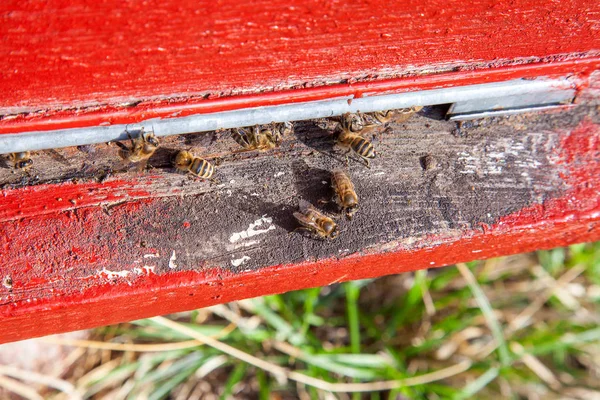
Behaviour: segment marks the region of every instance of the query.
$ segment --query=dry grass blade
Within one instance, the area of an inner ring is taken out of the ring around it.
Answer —
[[[28,400],[43,400],[43,397],[37,393],[34,389],[16,380],[11,379],[4,376],[0,375],[0,386],[11,392]]]
[[[90,385],[92,381],[96,381],[108,374],[112,370],[118,366],[122,362],[122,358],[118,357],[93,369],[83,376],[77,381],[77,387],[84,387]]]
[[[476,279],[465,263],[458,263],[456,266],[459,271],[467,283],[477,302],[482,312],[498,346],[498,352],[500,361],[504,367],[510,364],[510,356],[504,337],[502,329],[485,294],[479,285]]]
[[[512,320],[507,328],[506,333],[511,334],[523,328],[535,313],[541,309],[554,293],[579,276],[585,270],[584,266],[579,265],[567,270],[558,280],[554,281],[554,285],[546,290],[543,294],[539,296],[513,320]]]
[[[386,390],[390,390],[396,388],[419,385],[444,379],[461,373],[469,369],[472,363],[467,360],[461,362],[450,367],[422,375],[401,380],[384,381],[365,383],[332,383],[319,379],[308,376],[304,374],[289,370],[278,365],[258,358],[203,334],[176,322],[162,317],[155,317],[151,319],[157,323],[189,336],[206,344],[220,351],[272,374],[277,378],[287,379],[302,383],[325,391],[334,392],[365,392]]]
[[[0,366],[0,375],[7,375],[21,380],[39,384],[57,389],[69,395],[73,400],[82,398],[76,393],[75,388],[72,384],[64,380],[50,376],[45,375],[28,370],[24,370],[8,366]]]
[[[160,352],[186,349],[196,347],[203,344],[195,340],[191,340],[171,343],[151,344],[142,344],[120,343],[106,342],[86,340],[66,339],[50,337],[48,338],[44,338],[43,342],[67,346],[79,347],[95,349],[121,351],[140,352]]]
[[[517,342],[512,342],[510,345],[511,350],[516,354],[517,354],[521,357],[521,361],[531,370],[542,380],[548,384],[553,390],[559,390],[562,386],[560,382],[548,368],[543,364],[535,357],[530,354],[525,353],[525,349]]]

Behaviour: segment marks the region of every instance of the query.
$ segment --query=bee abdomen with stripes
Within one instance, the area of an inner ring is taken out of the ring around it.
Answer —
[[[175,165],[179,170],[186,171],[195,176],[206,179],[210,179],[214,172],[214,166],[209,162],[201,158],[195,156],[191,153],[187,151],[180,151],[177,155],[175,159]]]

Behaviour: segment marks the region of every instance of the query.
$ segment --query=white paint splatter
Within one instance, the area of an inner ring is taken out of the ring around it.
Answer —
[[[263,215],[261,218],[255,221],[249,225],[248,229],[240,232],[236,232],[231,235],[229,239],[230,243],[234,243],[242,239],[245,239],[257,235],[262,234],[275,229],[275,226],[270,224],[272,224],[272,218]],[[264,225],[263,224],[269,226],[264,229],[254,229],[261,226]]]
[[[274,174],[275,179],[276,178],[280,177],[281,176],[285,175],[285,172],[281,171]]]
[[[170,269],[174,269],[177,268],[177,264],[175,263],[176,259],[176,254],[174,250],[173,249],[172,255],[169,260],[169,261],[168,265]]]
[[[146,254],[142,257],[147,258],[156,258],[160,257],[160,254],[158,253],[149,253],[151,254]]]
[[[238,259],[231,260],[231,264],[235,267],[237,267],[241,265],[247,261],[251,259],[251,258],[247,256],[244,256]]]
[[[126,277],[131,274],[131,271],[126,270],[118,271],[113,271],[107,270],[105,266],[100,272],[99,270],[99,274],[105,274],[109,279],[113,279],[117,277]]]

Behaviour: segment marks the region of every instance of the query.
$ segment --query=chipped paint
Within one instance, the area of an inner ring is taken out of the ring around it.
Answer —
[[[175,251],[173,250],[172,254],[169,260],[168,266],[170,269],[174,269],[177,268],[177,264],[174,262],[177,260]]]
[[[235,267],[237,267],[243,264],[247,261],[251,259],[249,256],[243,256],[242,258],[236,259],[231,260],[231,264]]]
[[[105,268],[101,269],[103,270],[98,271],[98,275],[105,275],[109,279],[113,279],[119,277],[124,278],[130,275],[131,271],[126,270],[116,271],[112,271],[108,270]]]
[[[230,243],[234,243],[242,239],[245,239],[257,235],[262,234],[275,229],[275,227],[272,223],[273,219],[264,215],[260,218],[249,225],[248,229],[240,232],[236,232],[231,235],[229,239]],[[255,228],[268,224],[267,228],[261,229],[257,229]]]

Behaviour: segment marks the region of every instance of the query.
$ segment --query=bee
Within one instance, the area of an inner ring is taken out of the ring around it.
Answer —
[[[356,114],[347,114],[342,117],[340,124],[341,124],[342,131],[339,135],[337,141],[340,147],[347,149],[346,154],[353,151],[365,161],[367,167],[369,167],[369,159],[375,158],[376,154],[373,145],[358,133],[362,132],[363,128],[358,129],[361,125],[357,122]]]
[[[292,133],[294,129],[293,125],[291,122],[287,121],[286,122],[280,123],[274,123],[272,124],[275,130],[276,129],[277,130],[281,138],[282,137]]]
[[[420,106],[412,106],[414,107],[403,108],[392,110],[388,110],[365,113],[358,115],[362,119],[363,129],[373,128],[379,126],[384,125],[393,120],[396,122],[404,122],[410,118],[415,113],[419,111],[424,107]]]
[[[139,134],[135,139],[131,137],[130,133],[128,131],[126,135],[130,138],[131,147],[128,147],[124,144],[120,142],[114,142],[120,147],[118,154],[125,162],[130,162],[134,163],[141,162],[138,169],[142,170],[145,166],[148,160],[154,153],[157,149],[159,145],[158,139],[156,137],[153,132],[144,132],[143,127]]]
[[[414,106],[407,108],[403,108],[396,110],[395,111],[396,116],[394,118],[395,122],[404,122],[408,120],[411,116],[417,112],[418,112],[423,109],[423,106]]]
[[[337,224],[330,218],[314,208],[311,204],[304,200],[300,200],[299,207],[299,212],[294,212],[293,214],[295,218],[302,226],[295,229],[297,230],[304,229],[316,235],[322,239],[335,239],[339,234]]]
[[[12,162],[15,169],[27,170],[29,168],[33,165],[33,161],[30,157],[31,155],[29,151],[24,152],[10,153],[8,157],[11,162]]]
[[[342,212],[345,212],[348,219],[352,219],[353,215],[358,209],[358,197],[355,191],[354,186],[349,177],[342,169],[335,169],[332,174],[332,185],[336,195],[335,199],[337,204],[342,208]]]
[[[188,151],[180,151],[176,156],[174,162],[176,168],[180,170],[185,171],[200,178],[209,179],[211,178],[214,172],[214,166],[210,163],[202,158],[196,157]]]
[[[232,133],[232,138],[246,150],[249,151],[253,150],[266,151],[270,150],[278,146],[281,140],[281,133],[278,126],[271,126],[271,127],[255,125],[254,127],[238,128],[234,129]]]

